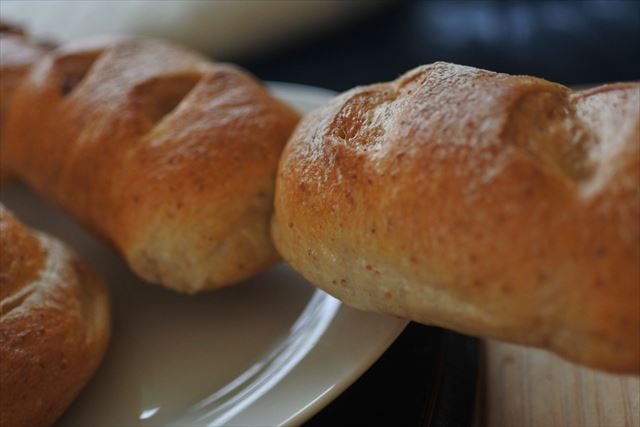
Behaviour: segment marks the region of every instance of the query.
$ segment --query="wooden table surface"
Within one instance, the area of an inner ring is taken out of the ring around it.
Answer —
[[[489,341],[485,343],[484,412],[484,424],[490,426],[640,426],[640,377],[611,375],[576,366],[561,359],[545,351]]]

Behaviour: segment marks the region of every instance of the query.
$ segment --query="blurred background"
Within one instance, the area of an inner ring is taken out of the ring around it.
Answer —
[[[1,0],[0,11],[2,20],[22,24],[38,37],[54,41],[79,38],[96,33],[131,33],[165,37],[190,45],[220,60],[237,62],[263,79],[293,82],[341,90],[357,85],[392,79],[417,65],[443,60],[507,73],[535,75],[569,85],[640,79],[640,0],[395,0],[334,1],[330,0],[136,1],[17,1]]]
[[[245,62],[247,66],[265,78],[308,83],[340,90],[359,84],[388,80],[418,65],[441,60],[514,74],[530,74],[569,85],[611,81],[640,79],[640,1],[592,0],[552,0],[546,1],[498,0],[486,1],[468,0],[446,1],[407,0],[395,2],[371,16],[337,32],[308,44],[284,50],[272,58]]]

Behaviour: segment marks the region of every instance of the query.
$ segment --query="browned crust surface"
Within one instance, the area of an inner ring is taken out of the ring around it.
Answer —
[[[110,331],[109,300],[105,286],[92,270],[58,241],[46,235],[31,232],[0,205],[0,425],[10,427],[50,426],[63,413],[92,375],[105,352]]]
[[[339,96],[305,117],[286,146],[279,169],[272,231],[277,249],[287,261],[313,283],[357,308],[387,313],[472,334],[546,348],[576,362],[611,371],[640,373],[640,85],[636,83],[609,86],[573,95],[566,87],[535,78],[500,74],[444,63],[419,67],[389,83],[356,88]]]
[[[145,39],[111,38],[89,40],[61,47],[40,62],[16,96],[5,135],[7,139],[7,157],[11,168],[37,190],[120,250],[137,273],[147,280],[190,293],[234,283],[249,277],[278,260],[269,235],[275,175],[280,153],[298,118],[293,111],[274,99],[262,85],[244,71],[228,65],[213,63],[194,53],[170,44]]]
[[[0,135],[5,122],[13,95],[20,82],[24,79],[32,65],[45,54],[47,49],[28,40],[20,30],[16,28],[8,26],[0,22]],[[0,185],[7,181],[8,177],[6,169],[3,165],[3,148],[2,141],[0,138]]]

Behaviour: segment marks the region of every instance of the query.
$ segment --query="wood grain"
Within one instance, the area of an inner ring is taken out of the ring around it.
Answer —
[[[640,377],[611,375],[576,366],[561,359],[545,351],[490,341],[486,343],[485,400],[485,425],[493,426],[640,426]]]

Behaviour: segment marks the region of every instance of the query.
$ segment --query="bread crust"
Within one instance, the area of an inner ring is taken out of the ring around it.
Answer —
[[[34,188],[121,251],[134,271],[144,279],[184,292],[191,293],[235,283],[251,276],[279,260],[269,234],[275,175],[280,153],[298,119],[297,114],[271,96],[266,89],[247,73],[233,66],[213,63],[195,53],[170,44],[148,39],[125,38],[90,39],[63,46],[39,63],[16,95],[5,134],[9,166]]]
[[[28,40],[20,30],[0,23],[0,135],[6,119],[14,92],[18,86],[25,77],[32,65],[44,55],[47,49],[43,46],[34,43]],[[8,181],[9,176],[3,164],[3,148],[1,136],[0,137],[0,186]]]
[[[355,307],[409,318],[422,323],[450,328],[464,333],[545,348],[575,362],[615,372],[640,374],[640,83],[604,86],[590,91],[572,93],[568,88],[533,77],[504,75],[442,62],[417,68],[389,83],[356,88],[337,97],[302,119],[284,151],[279,167],[272,232],[277,249],[294,268],[319,287]]]
[[[71,403],[96,369],[105,352],[110,333],[109,298],[104,284],[89,267],[58,240],[41,233],[33,232],[19,222],[0,204],[0,365],[0,425],[10,427],[28,427],[52,425]]]

